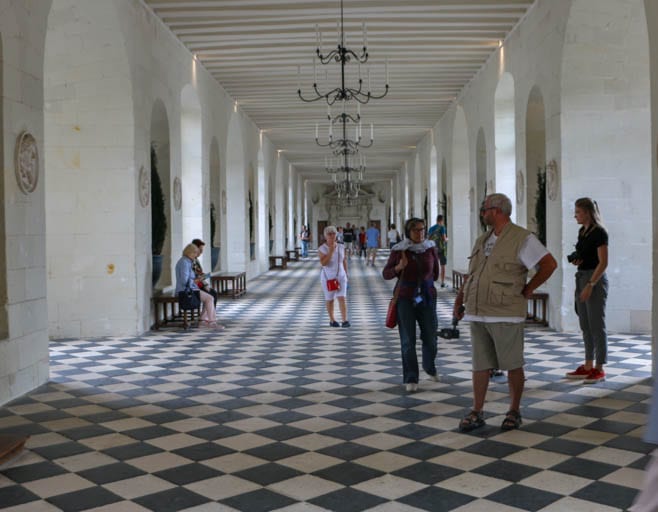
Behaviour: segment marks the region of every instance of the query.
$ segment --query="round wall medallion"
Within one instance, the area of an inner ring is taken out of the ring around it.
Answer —
[[[549,199],[553,201],[557,199],[558,191],[558,176],[557,163],[555,160],[551,160],[551,162],[547,165],[546,176],[546,185],[547,195]]]
[[[39,159],[37,143],[34,137],[28,132],[24,131],[18,137],[15,152],[15,172],[18,185],[21,191],[26,194],[33,192],[36,188],[38,182],[39,172]]]
[[[145,208],[149,205],[150,197],[150,190],[151,186],[150,181],[150,175],[146,170],[143,165],[140,169],[138,179],[138,189],[139,199],[141,206]]]
[[[174,207],[177,211],[181,209],[182,205],[182,185],[179,177],[175,177],[173,185],[173,189]]]
[[[516,177],[516,200],[517,204],[521,204],[524,202],[525,182],[524,176],[522,171],[518,169]]]

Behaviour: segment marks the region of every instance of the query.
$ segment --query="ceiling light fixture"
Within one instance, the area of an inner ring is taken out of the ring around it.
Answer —
[[[370,70],[369,66],[366,73],[367,81],[367,87],[364,91],[364,83],[361,73],[361,64],[365,64],[368,60],[369,56],[367,49],[367,31],[365,22],[363,22],[363,45],[359,55],[346,47],[346,40],[344,28],[343,7],[343,0],[340,0],[340,18],[337,29],[338,41],[337,46],[326,55],[322,53],[322,35],[318,25],[316,23],[316,55],[313,59],[313,97],[305,97],[301,92],[301,69],[298,65],[298,87],[297,91],[299,98],[305,102],[313,102],[323,99],[331,106],[338,101],[348,101],[353,99],[363,104],[367,103],[372,99],[380,99],[388,94],[389,88],[388,59],[385,64],[385,91],[378,95],[372,93],[370,81]],[[323,92],[318,86],[316,58],[323,66],[335,62],[340,63],[341,82],[339,86]],[[345,65],[354,60],[358,65],[358,86],[353,88],[346,85],[346,78]]]
[[[329,122],[327,142],[321,142],[319,136],[319,126],[316,122],[315,129],[315,141],[318,146],[331,148],[336,156],[343,154],[356,154],[360,149],[372,147],[374,140],[374,127],[372,123],[370,125],[370,139],[368,144],[362,143],[362,125],[360,111],[360,104],[357,103],[357,110],[356,117],[345,112],[345,105],[343,102],[343,112],[332,118],[330,106],[327,107],[327,118]],[[337,129],[342,132],[342,138],[334,138],[333,131],[334,124],[340,124]],[[348,137],[348,124],[354,124],[353,139]]]

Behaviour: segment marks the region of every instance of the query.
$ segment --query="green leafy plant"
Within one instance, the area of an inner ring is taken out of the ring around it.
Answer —
[[[423,206],[423,211],[424,219],[427,226],[432,225],[432,219],[429,219],[429,215],[428,210],[429,207],[428,202],[428,192],[426,188],[425,190],[425,194]]]
[[[444,225],[446,228],[446,232],[448,228],[448,219],[447,198],[447,194],[443,192],[442,196],[442,200],[438,203],[439,209],[441,214],[443,214],[444,220]]]
[[[480,225],[482,232],[486,232],[488,228],[487,224],[484,221],[483,216],[479,213],[479,219]],[[485,186],[483,198],[478,209],[478,212],[480,209],[484,204],[484,202],[488,194],[487,193],[487,185],[485,182]]]
[[[249,190],[248,195],[248,205],[249,227],[249,238],[250,242],[254,242],[254,210],[252,197],[251,190]]]
[[[214,202],[210,202],[210,242],[211,247],[215,247],[215,243],[216,223],[216,211],[215,207]]]
[[[151,198],[152,204],[151,209],[152,231],[152,255],[161,255],[163,249],[166,236],[167,226],[167,220],[165,210],[165,204],[164,195],[160,178],[157,169],[157,158],[155,148],[151,145]]]
[[[534,222],[536,226],[536,235],[542,244],[546,245],[546,206],[547,208],[546,199],[546,168],[539,167],[537,173],[537,186],[535,208]]]

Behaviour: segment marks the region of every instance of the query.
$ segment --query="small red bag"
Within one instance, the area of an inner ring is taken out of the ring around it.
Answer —
[[[329,291],[336,291],[340,289],[340,284],[338,280],[339,279],[327,279],[326,284],[328,292]]]
[[[397,296],[394,296],[390,301],[388,307],[386,318],[386,322],[385,324],[387,328],[395,328],[397,325]]]

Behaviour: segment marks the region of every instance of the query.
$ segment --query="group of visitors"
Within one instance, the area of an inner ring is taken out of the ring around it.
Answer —
[[[327,226],[336,232],[336,243],[343,245],[347,259],[350,260],[352,256],[358,254],[359,259],[363,259],[369,266],[375,266],[377,251],[381,243],[381,234],[374,221],[367,230],[364,225],[359,228],[357,226],[347,222],[345,226]],[[308,226],[304,225],[298,237],[302,245],[302,257],[308,257],[308,250],[311,239],[311,235]],[[324,236],[326,240],[326,228],[325,228]]]
[[[510,405],[501,425],[502,430],[518,429],[522,423],[520,407],[525,381],[524,368],[524,324],[527,314],[527,299],[550,277],[557,267],[556,260],[534,234],[511,221],[512,203],[506,195],[497,193],[486,196],[480,211],[483,222],[489,229],[476,240],[471,252],[467,275],[455,299],[453,311],[454,318],[469,320],[471,333],[473,402],[472,409],[459,423],[459,431],[468,432],[485,425],[484,407],[491,369],[507,370]],[[384,279],[397,279],[396,315],[401,348],[403,382],[408,393],[418,391],[419,367],[416,354],[416,324],[419,328],[422,345],[422,368],[431,380],[438,380],[435,362],[437,350],[436,280],[445,281],[441,271],[444,265],[447,236],[441,215],[425,237],[425,220],[413,217],[405,223],[404,232],[405,238],[392,246],[390,255],[382,273]],[[576,200],[574,216],[580,227],[575,252],[568,257],[569,262],[577,267],[576,277],[575,306],[583,336],[585,348],[584,364],[564,376],[591,384],[605,379],[604,365],[607,361],[607,338],[605,324],[605,307],[607,296],[607,280],[605,275],[608,259],[608,237],[595,202],[587,197]],[[535,270],[529,280],[529,270]]]
[[[468,272],[456,296],[453,309],[453,318],[469,320],[471,335],[473,404],[470,411],[459,421],[459,431],[469,432],[485,425],[484,406],[491,370],[507,370],[510,405],[501,425],[501,430],[518,429],[522,423],[520,408],[525,381],[524,366],[524,324],[527,313],[527,300],[557,269],[557,261],[534,234],[511,221],[512,203],[505,194],[496,193],[486,196],[479,213],[488,230],[476,240],[470,255]],[[397,279],[396,315],[401,351],[403,383],[407,392],[418,391],[419,367],[416,349],[416,328],[418,324],[422,346],[422,368],[431,381],[439,381],[436,365],[437,347],[436,280],[445,286],[446,247],[448,239],[443,216],[439,215],[427,234],[425,220],[413,217],[405,222],[403,238],[392,223],[387,234],[391,254],[381,273],[385,280]],[[568,262],[576,266],[574,303],[583,337],[585,352],[584,363],[564,376],[592,385],[605,379],[604,366],[607,362],[607,340],[605,313],[608,290],[606,271],[608,260],[608,234],[602,222],[597,203],[588,197],[575,200],[574,218],[580,226],[574,252],[567,256]],[[373,222],[367,231],[363,225],[358,233],[348,222],[344,228],[326,227],[323,233],[326,241],[318,249],[321,271],[321,281],[330,327],[351,327],[347,312],[348,263],[355,245],[365,253],[368,265],[374,265],[381,234]],[[224,328],[216,323],[215,303],[218,295],[210,286],[199,262],[205,243],[195,238],[184,250],[176,266],[176,293],[187,289],[198,290],[203,304],[199,326],[212,329]],[[635,512],[655,510],[658,505],[655,492],[651,491],[658,482],[658,449],[648,466],[645,485],[631,509]],[[647,438],[649,442],[658,443],[658,404],[653,403]],[[303,226],[300,236],[303,257],[307,257],[311,235],[307,226]],[[338,299],[341,323],[337,321],[334,312],[334,302]],[[535,272],[528,281],[529,270]]]

